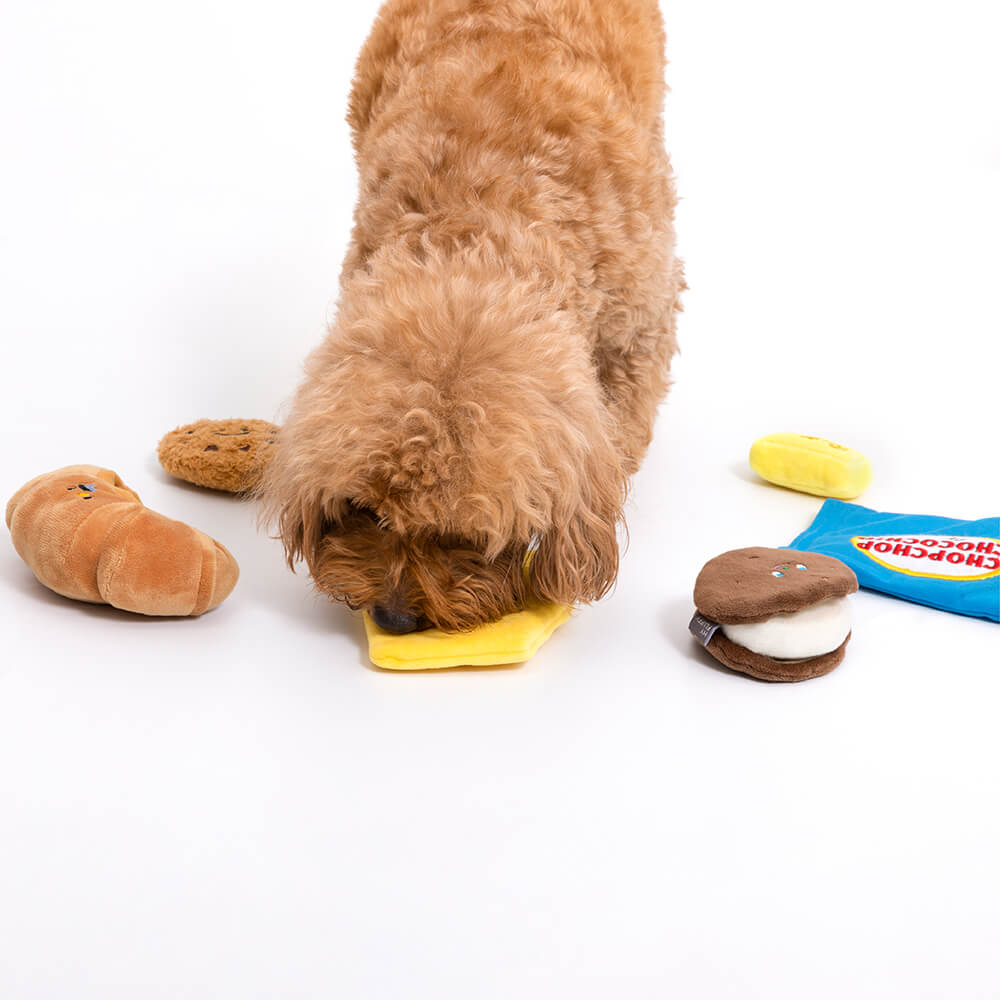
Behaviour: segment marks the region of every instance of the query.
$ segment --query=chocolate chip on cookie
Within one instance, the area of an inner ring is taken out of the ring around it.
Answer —
[[[203,420],[177,428],[164,436],[158,444],[158,457],[162,466],[170,475],[199,486],[235,493],[251,491],[257,486],[273,451],[279,429],[276,425],[260,420],[233,420]]]

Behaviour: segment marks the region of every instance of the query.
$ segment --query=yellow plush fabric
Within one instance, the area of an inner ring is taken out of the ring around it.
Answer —
[[[198,530],[148,509],[113,471],[90,465],[75,465],[42,475],[25,484],[8,502],[5,519],[15,548],[41,583],[61,595],[84,602],[108,604],[127,611],[156,616],[197,616],[221,603],[233,589],[239,576],[238,564],[225,547]]]
[[[755,442],[750,450],[749,462],[754,471],[763,478],[777,485],[809,494],[852,501],[871,485],[873,475],[871,462],[866,456],[850,448],[822,438],[790,433],[779,433],[765,436]]]
[[[376,666],[392,670],[430,670],[461,666],[491,666],[524,662],[534,655],[555,630],[570,617],[570,607],[551,603],[539,603],[466,633],[447,633],[435,628],[399,636],[380,630],[368,614],[364,614],[370,658]]]

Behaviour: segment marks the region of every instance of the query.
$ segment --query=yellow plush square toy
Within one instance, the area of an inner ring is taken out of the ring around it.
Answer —
[[[436,629],[398,635],[380,629],[368,614],[363,614],[368,639],[370,659],[376,666],[391,670],[428,670],[462,666],[491,666],[520,663],[531,658],[559,626],[570,617],[570,608],[560,604],[538,603],[467,632],[449,633]]]
[[[570,617],[571,609],[567,606],[550,602],[533,601],[523,609],[466,632],[447,632],[434,628],[406,634],[393,634],[378,627],[368,612],[363,613],[369,645],[369,655],[373,664],[383,669],[420,671],[466,666],[496,666],[522,663],[531,658],[559,626]],[[537,546],[536,539],[525,555],[522,571],[527,581]]]

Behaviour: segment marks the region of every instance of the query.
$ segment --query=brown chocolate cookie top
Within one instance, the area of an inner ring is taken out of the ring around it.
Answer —
[[[265,420],[203,420],[177,428],[164,436],[158,444],[158,455],[161,465],[171,475],[196,485],[236,493],[252,490],[258,485],[263,471],[272,454],[279,428]]]
[[[828,599],[839,598],[858,591],[858,584],[854,572],[841,561],[829,556],[788,549],[753,547],[728,551],[710,560],[702,569],[695,584],[694,601],[699,612],[714,621],[726,624],[748,624],[762,622],[779,613],[793,613]]]

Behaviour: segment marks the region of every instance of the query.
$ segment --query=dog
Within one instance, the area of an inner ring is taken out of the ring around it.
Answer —
[[[606,594],[618,576],[620,528],[630,479],[648,448],[659,403],[667,391],[684,277],[674,238],[675,185],[663,142],[664,30],[656,0],[387,0],[359,57],[348,113],[359,172],[359,195],[335,321],[311,357],[263,482],[264,517],[277,527],[290,566],[304,558],[317,589],[355,609],[367,609],[380,627],[399,634],[432,626],[450,631],[470,629],[538,600],[589,604]]]

